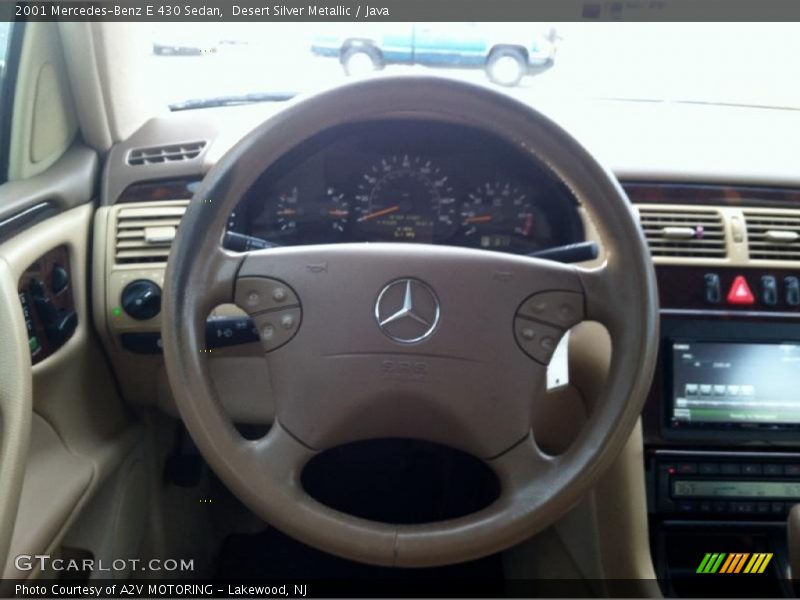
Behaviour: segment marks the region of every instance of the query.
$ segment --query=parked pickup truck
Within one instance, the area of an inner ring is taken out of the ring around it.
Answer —
[[[437,67],[460,67],[483,68],[492,82],[506,86],[516,86],[526,74],[538,74],[554,64],[556,35],[553,29],[546,35],[536,33],[536,26],[529,24],[511,24],[502,27],[473,23],[398,23],[374,25],[367,29],[354,28],[354,24],[349,24],[347,29],[331,29],[313,36],[312,52],[319,56],[338,58],[348,75],[363,74],[381,69],[387,64],[416,64]]]

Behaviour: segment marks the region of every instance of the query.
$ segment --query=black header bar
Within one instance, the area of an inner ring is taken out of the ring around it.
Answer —
[[[494,22],[516,21],[547,22],[643,21],[666,22],[728,21],[733,22],[800,21],[800,3],[796,0],[333,0],[329,1],[309,0],[193,0],[189,1],[129,0],[72,1],[66,0],[20,1],[0,0],[0,21],[113,21],[144,22],[184,21],[207,22],[354,22],[387,22],[420,21],[424,22],[471,21]]]

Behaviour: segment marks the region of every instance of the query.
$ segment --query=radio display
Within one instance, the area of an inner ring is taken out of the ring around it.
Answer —
[[[670,409],[668,419],[672,428],[693,427],[791,428],[800,425],[800,343],[723,343],[672,341],[672,384]]]
[[[713,480],[673,480],[672,485],[672,496],[678,498],[760,498],[786,500],[800,499],[800,482],[760,481],[751,481],[739,480],[735,481]]]

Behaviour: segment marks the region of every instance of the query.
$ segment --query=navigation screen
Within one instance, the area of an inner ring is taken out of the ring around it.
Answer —
[[[671,423],[673,427],[697,425],[787,426],[800,424],[800,343],[760,344],[736,343],[672,342],[673,376]]]

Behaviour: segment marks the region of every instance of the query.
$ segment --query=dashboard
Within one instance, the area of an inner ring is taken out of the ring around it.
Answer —
[[[796,362],[800,347],[800,240],[794,235],[800,219],[800,189],[797,153],[791,152],[798,115],[764,109],[615,101],[584,104],[558,103],[547,110],[614,171],[639,214],[656,270],[661,310],[661,356],[642,419],[649,533],[658,578],[672,583],[693,576],[705,551],[776,552],[758,585],[780,582],[786,566],[785,520],[788,509],[800,498],[800,411]],[[308,140],[262,174],[230,217],[230,232],[263,240],[267,246],[388,241],[458,245],[524,254],[588,239],[578,205],[571,191],[553,181],[547,168],[519,147],[468,127],[406,120],[351,126]],[[171,407],[168,386],[142,387],[160,362],[160,316],[137,320],[118,308],[126,287],[147,279],[160,286],[170,247],[169,241],[148,243],[140,226],[175,227],[204,174],[235,142],[280,108],[258,105],[160,115],[109,153],[103,184],[97,239],[106,239],[105,290],[94,306],[122,387],[133,402]],[[216,362],[254,360],[247,380],[264,377],[257,344],[257,334],[242,317],[220,310],[209,322],[206,340]],[[228,382],[219,384],[230,392],[226,407],[236,422],[247,423],[273,417],[267,402],[257,406],[265,414],[254,416],[252,400]],[[141,149],[172,151],[179,142],[207,144],[196,158],[135,164],[129,158]],[[687,588],[665,587],[667,595],[700,596],[688,578]]]
[[[584,241],[583,225],[574,196],[529,155],[510,144],[475,129],[443,123],[411,121],[358,124],[329,131],[302,144],[267,171],[248,192],[230,219],[229,231],[279,246],[352,242],[400,242],[444,244],[521,254],[527,254]]]
[[[787,153],[753,153],[754,127],[777,147],[787,147],[782,132],[760,111],[748,111],[741,127],[728,132],[730,120],[709,107],[665,106],[626,103],[603,105],[604,120],[594,110],[573,114],[565,123],[604,154],[639,215],[656,270],[661,310],[660,358],[642,421],[649,529],[656,572],[670,595],[699,596],[690,579],[680,590],[674,582],[693,575],[706,548],[776,553],[759,584],[779,582],[786,565],[784,520],[789,509],[800,497],[800,404],[797,399],[800,322],[800,204],[796,161]],[[462,125],[405,120],[355,125],[326,132],[299,145],[257,178],[229,219],[229,232],[247,240],[248,248],[355,242],[390,242],[443,244],[529,255],[592,238],[572,191],[556,182],[546,166],[516,145]],[[176,227],[203,174],[237,139],[259,124],[262,114],[241,107],[242,125],[238,129],[212,112],[190,111],[157,119],[111,153],[103,190],[107,247],[105,295],[100,303],[112,355],[124,388],[139,404],[153,401],[138,384],[160,359],[160,317],[132,317],[125,311],[124,291],[148,279],[160,290],[170,242],[149,242],[141,226]],[[218,361],[259,359],[258,334],[246,317],[220,310],[208,320],[206,342]],[[176,140],[208,142],[205,153],[193,159],[141,165],[128,163],[133,151],[175,147]],[[237,422],[271,418],[272,414],[255,417],[249,397],[229,398],[227,409]],[[675,153],[674,131],[704,131],[703,144],[682,144]],[[247,372],[253,379],[263,375],[260,363]],[[720,139],[738,151],[722,152]],[[166,395],[157,403],[170,406]]]

